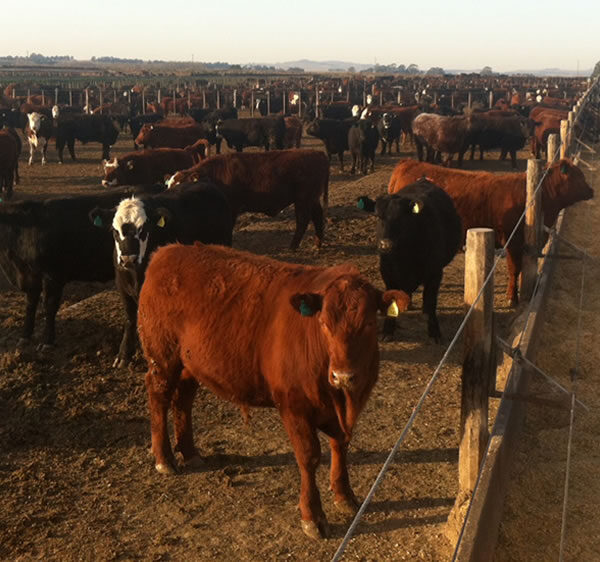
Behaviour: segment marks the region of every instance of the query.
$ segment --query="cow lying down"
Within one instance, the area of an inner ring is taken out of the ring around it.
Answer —
[[[162,473],[174,472],[175,461],[167,430],[167,412],[170,406],[173,414],[176,452],[181,455],[184,463],[194,462],[198,457],[193,438],[191,409],[197,388],[201,383],[219,396],[242,407],[273,407],[278,409],[292,445],[301,475],[300,505],[302,530],[310,537],[328,536],[328,528],[315,477],[320,458],[319,430],[331,439],[331,485],[336,506],[345,513],[355,513],[358,503],[350,486],[346,456],[354,425],[377,379],[379,364],[376,312],[390,310],[393,315],[406,308],[410,297],[401,291],[382,291],[375,289],[351,264],[326,268],[287,263],[225,247],[196,244],[192,246],[173,244],[158,249],[151,257],[139,298],[138,313],[138,332],[148,368],[145,380],[149,401],[153,453],[157,470]]]

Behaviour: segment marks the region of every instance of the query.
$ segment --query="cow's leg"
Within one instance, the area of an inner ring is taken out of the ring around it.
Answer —
[[[120,287],[116,283],[125,309],[126,317],[125,325],[121,342],[118,354],[114,361],[112,367],[121,368],[125,367],[132,357],[135,350],[137,338],[137,302],[134,297],[125,293]]]
[[[28,161],[28,165],[32,165],[34,158],[34,156],[35,148],[31,142],[29,142],[30,156]]]
[[[61,281],[45,278],[43,284],[45,322],[43,340],[43,348],[54,346],[55,338],[55,323],[56,315],[58,311],[64,285]]]
[[[221,138],[217,138],[215,142],[216,150],[216,154],[220,154],[221,150],[221,146],[222,140]]]
[[[102,147],[103,148],[102,157],[105,160],[110,160],[110,145],[108,144],[103,144]]]
[[[357,154],[354,152],[351,153],[352,161],[352,166],[350,172],[350,174],[354,175],[358,158]]]
[[[26,304],[25,319],[20,343],[22,344],[31,339],[34,329],[36,313],[42,289],[40,285],[37,285],[26,290]]]
[[[470,161],[474,160],[474,157],[476,145],[473,143],[471,146]]]
[[[318,199],[313,203],[311,210],[311,217],[315,230],[316,237],[315,242],[316,247],[320,248],[323,242],[324,238],[324,217],[323,210],[320,203]]]
[[[56,141],[56,146],[58,154],[58,161],[61,165],[63,162],[63,153],[65,144],[65,140],[61,138],[57,138]]]
[[[308,205],[306,201],[298,201],[295,203],[296,229],[289,249],[295,250],[298,248],[306,230],[311,217],[310,216]]]
[[[41,162],[43,166],[44,165],[47,163],[47,159],[46,154],[47,156],[47,150],[49,139],[46,139],[45,137],[42,147],[42,158]]]
[[[439,290],[442,278],[442,271],[433,276],[424,284],[423,293],[423,313],[427,315],[428,325],[428,336],[434,340],[437,344],[441,342],[441,333],[436,313],[437,307],[437,302]]]
[[[194,444],[192,420],[192,410],[193,402],[197,392],[198,384],[191,374],[184,368],[181,377],[177,385],[172,401],[172,408],[175,437],[175,452],[179,452],[182,455],[184,463],[188,465],[196,464],[200,460],[200,456]]]
[[[293,448],[300,472],[301,481],[299,506],[301,513],[301,524],[303,532],[313,539],[317,539],[328,536],[329,532],[327,520],[323,511],[319,491],[316,484],[316,472],[320,461],[321,453],[319,440],[317,434],[316,428],[311,425],[306,418],[294,415],[290,409],[282,407],[281,416]]]
[[[382,146],[381,153],[379,154],[384,155],[386,154],[386,142],[382,137],[381,142]]]
[[[15,164],[15,184],[18,185],[19,185],[20,181],[19,171],[18,164],[18,159]]]
[[[339,152],[338,151],[338,156],[340,164],[340,168],[341,172],[344,172],[343,161],[343,151]]]
[[[481,145],[479,146],[480,150],[480,161],[483,161],[484,159],[484,150],[482,146]]]
[[[501,151],[499,158],[501,161],[505,160],[507,154],[507,150],[506,148],[502,148]],[[511,153],[512,155],[512,152]]]
[[[418,160],[422,162],[423,160],[423,145],[419,139],[415,138],[417,153]],[[427,151],[427,155],[429,156],[429,151]]]
[[[514,170],[517,166],[516,150],[515,149],[511,149],[513,150],[510,150],[511,161],[511,165]]]
[[[73,138],[67,140],[67,146],[71,157],[74,162],[76,159],[74,148],[75,144],[75,139]]]
[[[154,360],[150,359],[150,367],[145,377],[145,382],[148,394],[152,441],[152,452],[155,458],[155,467],[158,472],[165,474],[174,473],[176,465],[168,436],[167,417],[168,410],[177,382],[166,373],[162,371]]]
[[[343,513],[354,515],[360,505],[351,488],[349,478],[347,467],[347,453],[348,443],[332,437],[330,440],[331,456],[330,485],[334,495],[334,503],[337,509]]]
[[[507,290],[507,296],[511,307],[516,307],[518,304],[518,281],[521,270],[521,255],[516,255],[514,251],[508,248],[507,253],[507,267],[509,278]]]

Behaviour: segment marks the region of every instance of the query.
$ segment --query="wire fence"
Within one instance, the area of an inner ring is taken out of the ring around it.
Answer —
[[[531,202],[526,205],[517,223],[498,254],[479,292],[465,315],[454,336],[424,389],[398,439],[391,450],[368,493],[355,516],[331,561],[336,562],[341,559],[363,516],[384,478],[398,450],[403,443],[437,379],[462,334],[469,319],[473,313],[487,286],[493,279],[494,273],[500,262],[500,256],[504,255],[525,219],[528,210],[534,203],[536,197],[532,197]],[[574,131],[575,125],[584,113],[594,90],[598,88],[599,80],[598,78],[587,91],[573,122],[571,131]],[[547,166],[534,191],[535,195],[540,190],[549,171]],[[563,142],[562,138],[558,148],[552,159],[552,163],[556,160]],[[568,474],[565,486],[565,505],[568,498]],[[519,339],[519,347],[522,342],[522,338],[526,328],[524,328]],[[572,410],[576,402],[573,390]],[[539,283],[540,278],[538,274],[534,295]],[[462,540],[464,528],[459,536],[458,543]],[[531,299],[527,310],[531,309],[533,299]],[[478,478],[473,494],[474,494],[480,479]],[[527,323],[531,315],[527,314]]]

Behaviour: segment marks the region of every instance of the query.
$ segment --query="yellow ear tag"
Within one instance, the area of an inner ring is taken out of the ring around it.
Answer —
[[[418,203],[414,203],[413,207],[412,208],[412,213],[415,214],[419,214],[420,212],[420,208]]]
[[[156,222],[157,226],[162,228],[163,227],[165,226],[165,221],[163,216],[161,216],[159,220]]]
[[[388,307],[386,315],[389,317],[394,317],[394,318],[399,316],[399,309],[397,304],[395,300],[394,300]]]

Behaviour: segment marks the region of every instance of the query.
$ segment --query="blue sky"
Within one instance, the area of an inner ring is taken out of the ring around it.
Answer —
[[[555,67],[574,70],[592,68],[600,58],[600,1],[562,2],[547,0],[541,3],[509,0],[491,2],[464,0],[379,1],[365,2],[319,0],[227,0],[104,0],[64,0],[54,3],[43,0],[27,0],[23,17],[4,27],[0,42],[0,55],[23,55],[34,52],[50,55],[71,55],[79,59],[108,55],[131,58],[173,60],[224,61],[232,63],[273,63],[305,58],[315,60],[339,60],[358,63],[417,64],[423,71],[434,65],[449,69],[479,69],[487,65],[498,71]]]

